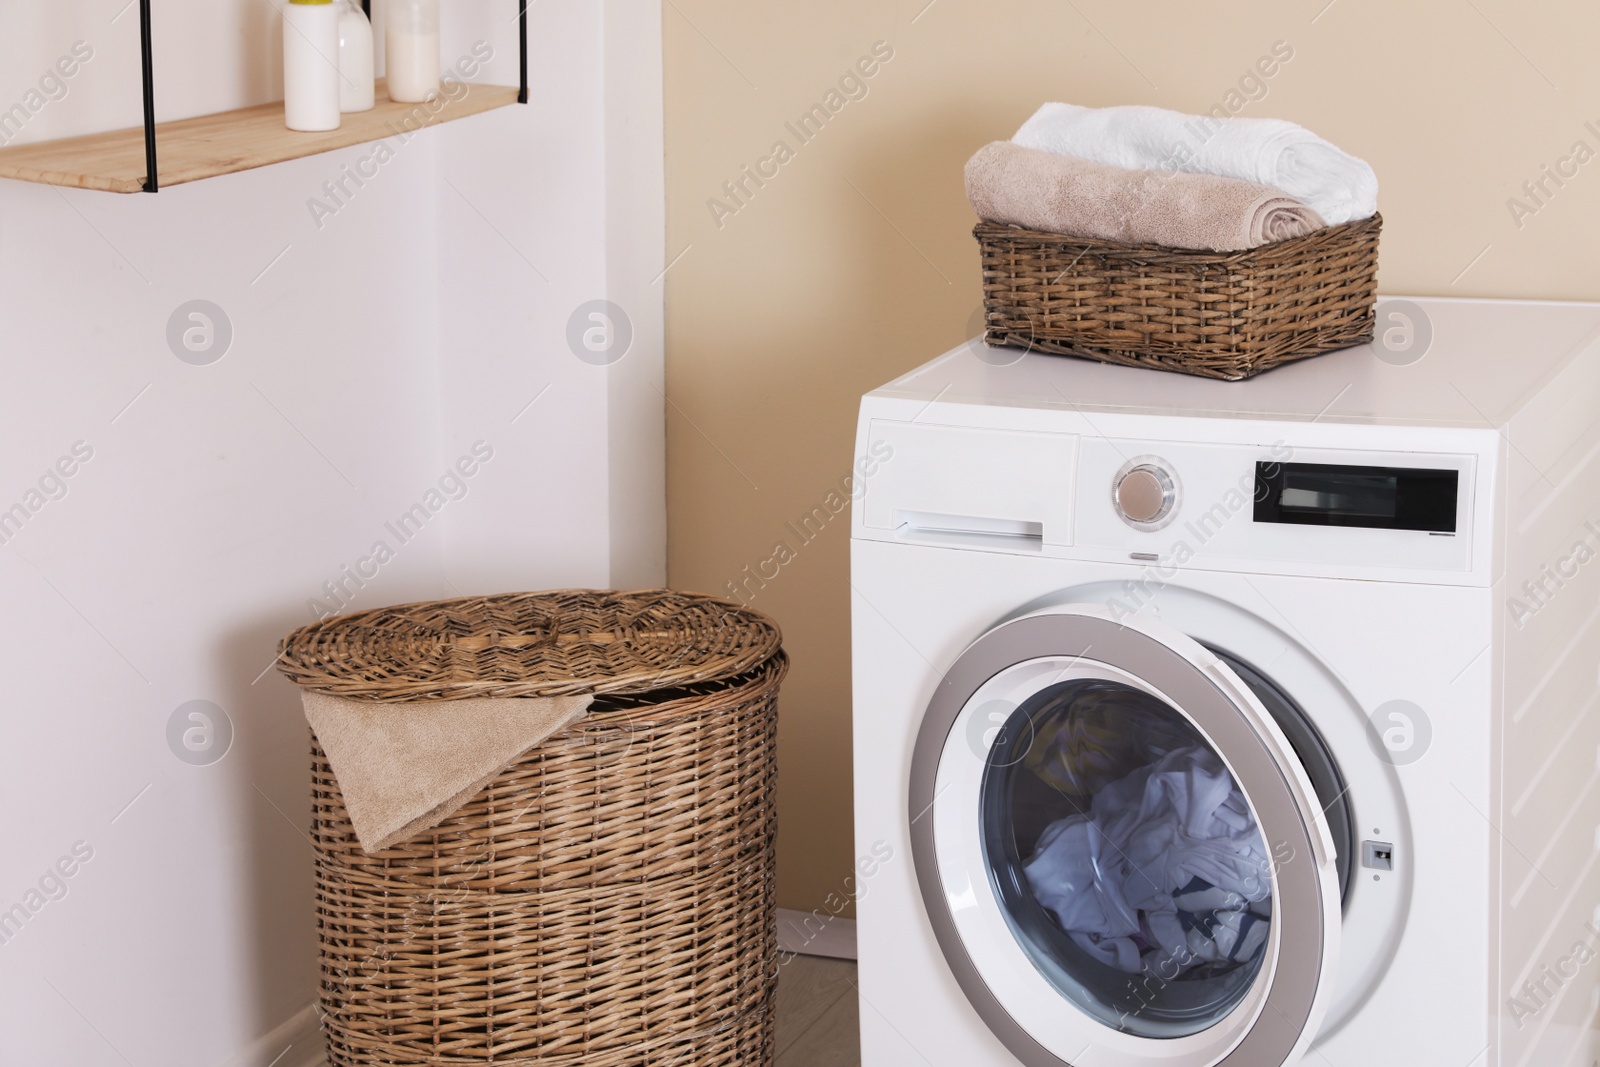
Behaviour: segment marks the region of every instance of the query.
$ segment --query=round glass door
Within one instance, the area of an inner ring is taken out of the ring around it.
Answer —
[[[982,846],[997,900],[1009,927],[1036,968],[1067,1000],[1108,1027],[1148,1038],[1175,1038],[1207,1030],[1237,1008],[1261,969],[1269,941],[1273,896],[1272,859],[1247,799],[1214,747],[1183,714],[1148,692],[1108,678],[1079,678],[1041,688],[1012,713],[988,750],[980,792]]]
[[[1336,849],[1314,782],[1272,712],[1223,659],[1180,632],[1148,618],[1116,619],[1098,605],[1070,605],[1003,623],[972,644],[945,673],[930,702],[914,746],[908,796],[913,859],[928,918],[952,974],[983,1021],[1025,1067],[1149,1067],[1241,1067],[1294,1061],[1312,1041],[1331,997],[1342,913]]]

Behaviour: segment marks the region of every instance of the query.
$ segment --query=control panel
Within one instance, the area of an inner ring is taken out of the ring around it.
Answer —
[[[1105,548],[1124,559],[1161,560],[1273,561],[1463,572],[1472,570],[1472,527],[1475,457],[1471,456],[1130,440],[1084,437],[1079,446],[1078,480],[1081,487],[1072,543],[1080,549]]]
[[[1488,570],[1476,550],[1478,514],[1488,506],[1477,455],[1201,441],[1172,441],[873,419],[864,446],[872,459],[853,483],[857,536],[948,547],[1182,567],[1249,568],[1331,576],[1396,575],[1472,584]]]

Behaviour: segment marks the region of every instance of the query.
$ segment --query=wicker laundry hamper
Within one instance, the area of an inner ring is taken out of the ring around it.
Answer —
[[[312,763],[321,989],[330,1062],[335,1065],[471,1065],[748,1067],[772,1063],[776,962],[774,889],[776,696],[787,662],[771,620],[732,603],[686,593],[565,591],[462,599],[381,609],[320,622],[285,638],[279,666],[303,689],[386,703],[476,697],[596,695],[588,717],[543,742],[432,831],[372,855],[355,838],[332,769],[313,738]]]

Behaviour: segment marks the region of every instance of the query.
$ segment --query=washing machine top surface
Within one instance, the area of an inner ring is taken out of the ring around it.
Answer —
[[[1600,304],[1387,297],[1380,299],[1375,343],[1291,363],[1249,380],[1232,382],[1119,366],[969,342],[867,395],[931,403],[1110,411],[1142,414],[1478,428],[1505,425],[1530,399],[1581,355],[1600,355]]]

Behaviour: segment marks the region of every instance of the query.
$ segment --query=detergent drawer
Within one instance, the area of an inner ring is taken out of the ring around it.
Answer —
[[[1074,435],[959,427],[881,420],[871,421],[862,457],[877,464],[873,476],[860,479],[864,491],[859,503],[863,531],[892,531],[896,539],[934,544],[992,542],[990,547],[1024,549],[1071,544],[1078,437]]]

